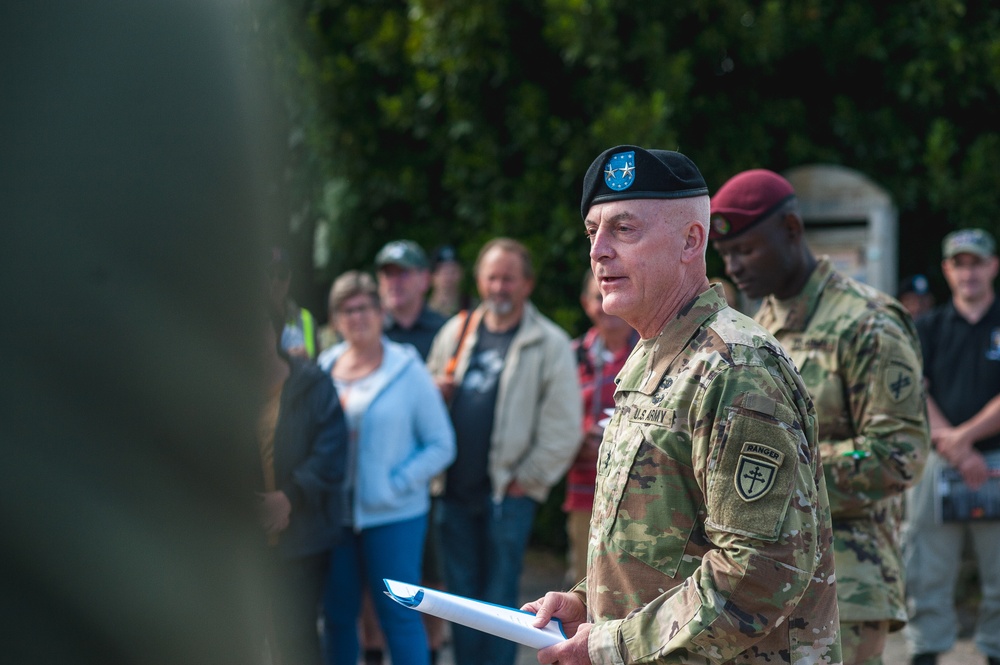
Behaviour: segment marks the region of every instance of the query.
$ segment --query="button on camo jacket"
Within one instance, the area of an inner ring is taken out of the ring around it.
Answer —
[[[814,402],[818,419],[818,435],[833,517],[841,621],[849,622],[890,620],[892,629],[899,629],[906,620],[903,571],[899,541],[905,490],[919,480],[930,446],[919,341],[912,321],[901,305],[887,295],[838,273],[824,256],[799,295],[786,301],[766,298],[755,318],[779,340],[796,364]]]
[[[801,380],[775,340],[751,319],[728,307],[716,286],[700,295],[656,338],[639,343],[617,378],[616,408],[600,449],[587,578],[574,590],[584,596],[593,625],[587,645],[594,663],[840,663],[841,655],[828,498],[816,448],[814,412]]]

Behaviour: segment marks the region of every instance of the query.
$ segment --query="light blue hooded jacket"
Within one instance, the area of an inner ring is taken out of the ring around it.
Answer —
[[[356,438],[352,437],[350,459],[354,460],[353,469],[347,472],[354,475],[351,515],[354,531],[417,517],[428,512],[430,506],[429,481],[448,467],[455,457],[455,435],[444,401],[418,353],[411,345],[396,343],[383,336],[383,360],[376,379],[379,383],[372,400],[360,421]],[[347,345],[344,341],[322,352],[316,362],[328,373]]]

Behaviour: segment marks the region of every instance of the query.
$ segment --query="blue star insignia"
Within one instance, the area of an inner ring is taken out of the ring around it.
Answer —
[[[612,155],[604,171],[605,181],[606,185],[611,189],[615,191],[622,191],[629,188],[634,182],[635,178],[635,154],[633,150]]]

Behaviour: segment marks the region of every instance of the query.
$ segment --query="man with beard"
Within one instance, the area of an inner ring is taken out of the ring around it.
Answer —
[[[524,245],[507,237],[489,241],[479,253],[474,272],[481,303],[474,311],[450,318],[435,339],[427,363],[450,406],[458,450],[456,460],[448,470],[440,517],[440,536],[447,588],[453,593],[507,606],[517,605],[523,556],[537,508],[573,461],[581,440],[582,407],[575,360],[568,335],[528,301],[535,281],[530,253]],[[454,624],[453,641],[456,665],[514,665],[517,644]]]

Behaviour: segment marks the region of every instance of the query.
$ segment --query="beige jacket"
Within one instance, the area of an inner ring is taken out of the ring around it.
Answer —
[[[541,314],[530,303],[526,303],[521,324],[511,343],[500,378],[489,457],[489,473],[494,490],[494,501],[502,500],[510,481],[515,480],[533,500],[544,502],[552,486],[560,480],[575,457],[581,442],[582,400],[569,336],[553,322]],[[463,318],[459,315],[450,319],[437,334],[427,360],[428,368],[435,377],[442,377],[448,361],[455,350]],[[463,380],[478,333],[470,329],[459,357],[454,378],[457,385]]]

